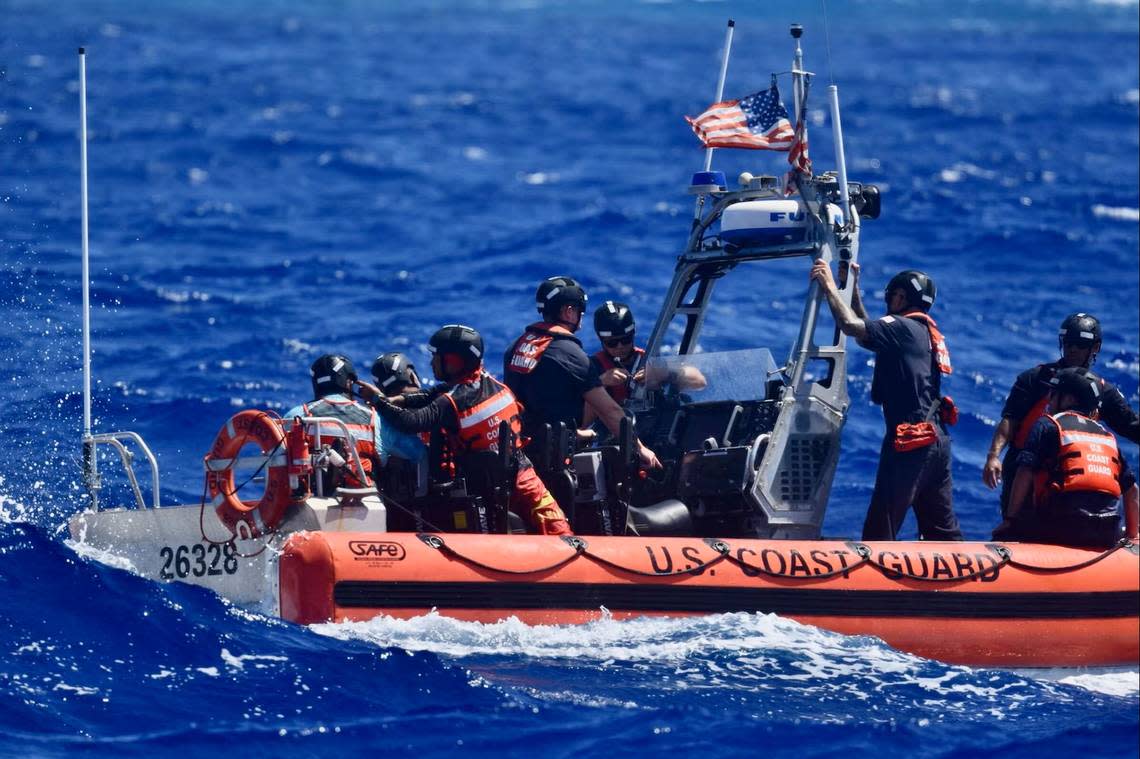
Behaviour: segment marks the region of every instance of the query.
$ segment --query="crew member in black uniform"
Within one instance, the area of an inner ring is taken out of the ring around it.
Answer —
[[[1036,366],[1023,372],[1016,378],[1003,407],[1001,420],[994,433],[982,475],[983,482],[992,489],[1001,484],[1001,510],[1004,518],[1008,513],[1011,487],[1016,475],[1018,458],[1036,421],[1046,415],[1051,389],[1051,381],[1060,370],[1071,367],[1088,368],[1092,366],[1101,347],[1102,330],[1098,320],[1090,314],[1076,313],[1068,316],[1061,324],[1058,340],[1061,355],[1058,361]],[[1110,382],[1091,374],[1099,384],[1099,418],[1119,436],[1140,444],[1140,419],[1128,404],[1121,392]],[[1000,455],[1004,447],[1006,451],[1004,458]]]
[[[536,474],[530,462],[519,447],[519,405],[510,389],[490,376],[483,368],[484,341],[474,329],[461,325],[447,325],[436,332],[429,341],[434,376],[443,383],[442,392],[404,396],[407,408],[396,406],[381,394],[368,389],[369,401],[385,421],[406,432],[418,433],[442,430],[447,435],[451,451],[461,464],[478,465],[476,454],[494,451],[498,448],[501,422],[506,421],[514,434],[518,471],[511,497],[511,509],[523,517],[534,531],[549,535],[565,535],[572,534],[564,513]]]
[[[578,430],[583,420],[584,403],[588,405],[611,433],[617,437],[624,414],[622,409],[606,391],[574,332],[579,330],[588,299],[584,289],[571,277],[550,277],[540,284],[536,293],[536,306],[543,320],[529,325],[504,356],[504,381],[523,405],[522,426],[524,436],[532,440],[542,425],[565,423],[569,430]],[[656,469],[661,466],[654,452],[639,441],[635,442],[642,465]]]
[[[1140,515],[1140,499],[1135,479],[1119,450],[1114,436],[1096,421],[1097,408],[1102,402],[1099,380],[1084,368],[1069,367],[1058,370],[1051,383],[1050,408],[1054,413],[1037,418],[1018,456],[1018,466],[1011,490],[1008,513],[993,535],[996,540],[1017,540],[1106,549],[1120,538],[1120,520],[1117,504],[1123,494],[1128,536],[1135,541]]]
[[[909,508],[913,505],[920,534],[923,540],[962,540],[962,536],[952,506],[951,443],[944,424],[953,422],[952,401],[941,396],[941,376],[951,372],[950,358],[945,340],[928,314],[937,292],[933,280],[919,270],[902,271],[889,281],[885,291],[887,315],[875,321],[868,320],[858,289],[858,265],[851,268],[856,281],[852,306],[848,307],[841,299],[828,262],[816,261],[809,276],[821,285],[839,329],[876,354],[871,393],[872,402],[882,406],[886,427],[874,490],[863,528],[863,540],[894,540]]]

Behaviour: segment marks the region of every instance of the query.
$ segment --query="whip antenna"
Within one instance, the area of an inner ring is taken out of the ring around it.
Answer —
[[[91,407],[90,295],[88,189],[87,127],[85,49],[81,46],[78,50],[80,117],[81,218],[82,278],[82,353],[83,381],[83,430],[82,437],[84,482],[92,501],[92,506],[97,508],[97,493],[99,489],[99,481],[95,451],[95,442],[92,436]]]
[[[715,99],[713,103],[720,103],[723,97],[723,93],[734,32],[734,19],[728,19],[725,40]],[[693,222],[694,228],[699,221],[705,198],[705,193],[700,193],[696,199]],[[710,173],[714,148],[708,146],[705,151],[704,173]]]

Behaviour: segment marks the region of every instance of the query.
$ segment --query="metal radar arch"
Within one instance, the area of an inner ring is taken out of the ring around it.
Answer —
[[[758,376],[767,423],[752,424],[752,437],[737,438],[713,450],[681,451],[680,482],[689,500],[697,501],[696,514],[737,510],[741,532],[765,538],[813,539],[819,537],[838,459],[841,433],[848,407],[846,337],[837,329],[819,328],[819,313],[826,300],[817,282],[808,287],[796,337],[785,363],[771,376]],[[878,188],[847,181],[837,87],[830,85],[828,95],[837,169],[812,177],[796,171],[789,173],[787,193],[779,177],[742,174],[739,189],[728,189],[724,173],[711,170],[712,148],[706,152],[705,170],[695,174],[689,191],[698,197],[692,229],[646,347],[646,367],[662,358],[667,329],[681,325],[680,340],[671,335],[677,356],[696,356],[702,327],[718,281],[743,264],[797,258],[825,261],[838,267],[837,281],[842,299],[850,305],[856,280],[847,273],[859,259],[860,217],[878,217]],[[741,469],[730,463],[726,476],[741,487],[727,499],[714,487],[700,493],[701,472],[713,466],[702,459],[716,456],[721,467],[736,447]],[[800,24],[790,28],[794,44],[792,91],[797,116],[801,118],[812,73],[804,69]],[[660,415],[667,404],[658,391],[642,386],[628,406],[636,414]],[[706,409],[681,405],[674,420],[657,426],[674,432],[654,439],[652,431],[641,429],[650,444],[666,446],[677,440],[677,425]],[[720,102],[734,25],[730,20],[716,102]],[[737,404],[735,424],[752,410],[745,404]]]

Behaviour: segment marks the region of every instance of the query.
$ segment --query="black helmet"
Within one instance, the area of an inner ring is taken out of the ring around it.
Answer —
[[[926,274],[917,270],[905,270],[895,275],[887,285],[885,292],[889,293],[896,289],[902,290],[906,295],[907,301],[910,306],[926,312],[932,307],[936,296],[936,287],[934,281]]]
[[[453,324],[446,325],[433,334],[429,341],[429,352],[443,356],[455,356],[459,361],[459,367],[448,367],[446,361],[442,367],[447,376],[438,378],[447,381],[472,372],[481,365],[484,351],[484,344],[481,335],[471,327]]]
[[[602,338],[619,337],[632,334],[635,330],[635,321],[631,310],[627,304],[607,299],[594,313],[594,328],[597,335]]]
[[[1083,367],[1070,367],[1058,371],[1050,381],[1054,393],[1059,396],[1065,394],[1070,395],[1077,402],[1071,409],[1086,414],[1090,414],[1098,408],[1100,397],[1099,379]]]
[[[371,372],[381,390],[386,394],[393,394],[407,386],[417,387],[419,382],[414,365],[402,353],[390,352],[378,356],[372,364]]]
[[[1094,316],[1084,313],[1074,313],[1065,318],[1059,329],[1059,347],[1063,354],[1065,345],[1074,345],[1084,348],[1094,348],[1101,342],[1102,332],[1099,322]]]
[[[587,296],[585,291],[579,283],[570,277],[562,276],[556,276],[544,280],[539,286],[536,293],[536,306],[539,313],[546,319],[556,319],[565,305],[572,305],[584,311],[587,303]]]
[[[319,357],[311,366],[310,371],[314,396],[318,398],[335,393],[350,393],[352,384],[358,378],[351,360],[340,354],[326,354]]]

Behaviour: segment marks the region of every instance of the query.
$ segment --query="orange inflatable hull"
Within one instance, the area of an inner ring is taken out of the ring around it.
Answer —
[[[514,616],[529,624],[585,623],[607,612],[616,618],[649,615],[681,616],[739,611],[772,613],[845,634],[873,635],[901,650],[942,661],[972,665],[1035,667],[1136,665],[1140,659],[1140,558],[1134,545],[1103,552],[1032,544],[805,541],[679,538],[597,537],[568,538],[516,535],[301,532],[288,539],[279,562],[280,608],[283,618],[303,624],[331,621],[362,621],[382,614],[403,619],[432,611],[462,620],[492,622]]]

